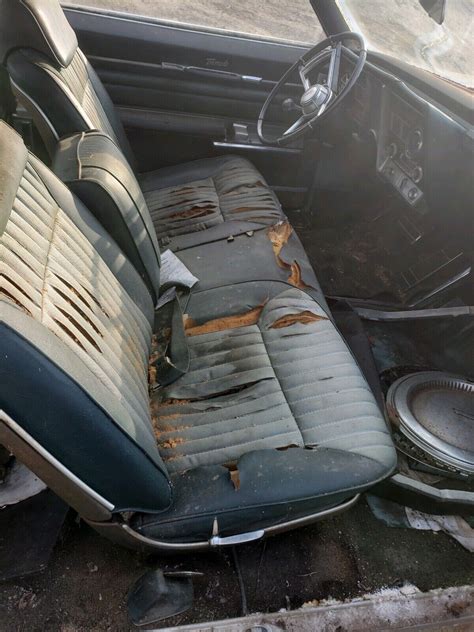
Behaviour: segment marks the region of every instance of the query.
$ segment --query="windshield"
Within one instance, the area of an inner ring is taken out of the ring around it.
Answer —
[[[368,48],[402,60],[412,65],[438,75],[455,83],[472,88],[474,84],[474,32],[474,0],[447,0],[444,24],[439,25],[429,17],[417,0],[336,0],[351,30],[361,33],[365,38]]]

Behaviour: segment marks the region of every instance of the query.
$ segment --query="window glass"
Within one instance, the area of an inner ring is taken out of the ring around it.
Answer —
[[[163,20],[250,35],[271,39],[276,39],[295,42],[313,44],[325,38],[320,24],[308,0],[133,0],[71,0],[63,4],[87,6],[94,8],[113,10],[157,18]]]
[[[405,61],[410,64],[438,75],[449,80],[471,88],[474,86],[474,0],[446,0],[445,20],[440,26],[424,11],[418,0],[336,0],[351,29],[362,33],[367,42],[368,48]]]

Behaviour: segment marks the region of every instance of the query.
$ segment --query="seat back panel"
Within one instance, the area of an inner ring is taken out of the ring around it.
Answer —
[[[160,281],[160,253],[157,237],[148,208],[136,178],[118,146],[110,137],[103,133],[92,131],[74,135],[63,139],[59,144],[54,157],[52,169],[60,179],[84,201],[90,210],[119,245],[132,263],[155,298],[158,298]]]
[[[96,73],[79,48],[76,36],[57,0],[0,0],[0,61],[6,64],[17,98],[32,114],[48,149],[52,150],[54,141],[63,136],[86,130],[97,129],[104,131],[118,143],[131,165],[135,166],[135,160],[120,119],[108,94]]]

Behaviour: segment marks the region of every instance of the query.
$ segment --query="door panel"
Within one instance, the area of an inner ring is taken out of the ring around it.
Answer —
[[[256,136],[256,120],[264,100],[278,78],[306,49],[300,46],[272,41],[266,41],[165,24],[151,18],[141,18],[88,10],[67,8],[66,13],[78,36],[80,45],[104,83],[121,115],[142,171],[226,152],[238,152],[248,157],[261,169],[269,182],[279,187],[304,187],[305,183],[301,181],[299,165],[301,154],[297,149],[290,150],[261,147]],[[269,111],[269,132],[283,130],[294,120],[277,105]],[[233,122],[246,124],[253,142],[233,147]],[[287,96],[298,97],[298,85],[287,87],[285,94],[280,94],[280,103]]]

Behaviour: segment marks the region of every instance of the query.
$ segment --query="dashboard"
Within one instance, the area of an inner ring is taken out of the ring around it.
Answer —
[[[426,97],[396,77],[368,61],[356,84],[343,105],[355,132],[376,143],[376,174],[402,197],[406,204],[424,212],[427,206],[439,208],[451,202],[461,188],[468,189],[470,185],[469,165],[472,165],[473,143],[472,128],[432,102]],[[339,91],[343,88],[352,73],[353,62],[348,54],[342,58]]]

